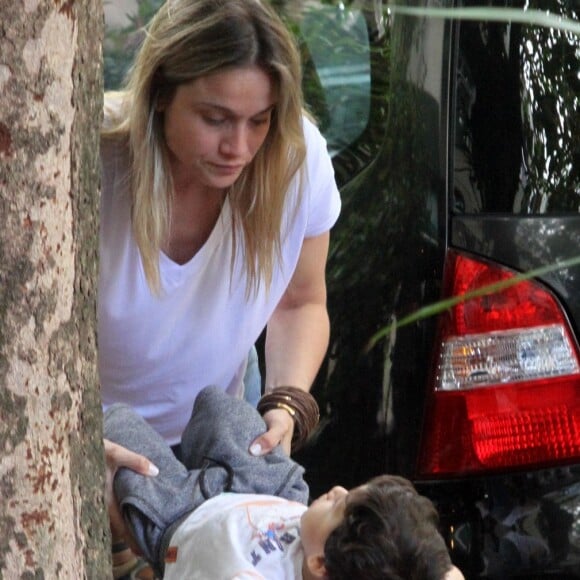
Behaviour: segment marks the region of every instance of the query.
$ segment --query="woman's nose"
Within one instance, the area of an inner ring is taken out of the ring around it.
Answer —
[[[231,129],[221,142],[220,148],[222,153],[230,156],[243,157],[247,154],[248,148],[248,137],[247,132],[244,126],[240,124],[241,125],[233,125]]]

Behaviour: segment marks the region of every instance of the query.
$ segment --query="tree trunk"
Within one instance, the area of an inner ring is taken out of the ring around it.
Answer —
[[[100,398],[96,370],[95,305],[98,238],[98,134],[102,105],[101,57],[102,25],[102,0],[0,0],[0,509],[0,578],[100,579],[109,577],[111,568],[109,532],[103,495],[104,475]]]

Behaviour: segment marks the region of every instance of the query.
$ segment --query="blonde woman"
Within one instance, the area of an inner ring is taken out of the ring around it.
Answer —
[[[212,383],[236,398],[242,395],[247,354],[263,329],[267,326],[265,387],[268,399],[262,406],[268,431],[254,441],[247,452],[262,455],[280,444],[288,453],[295,435],[305,436],[305,427],[298,422],[300,401],[275,396],[277,387],[297,388],[306,398],[328,345],[329,324],[326,306],[325,267],[331,228],[340,214],[340,201],[324,139],[302,110],[300,57],[285,26],[265,2],[254,0],[169,0],[154,17],[123,92],[106,95],[102,148],[102,185],[98,313],[99,369],[104,407],[117,402],[130,404],[172,447],[178,443],[198,391]],[[111,521],[115,536],[124,529],[109,486],[116,470],[122,466],[153,476],[157,468],[146,459],[106,440]]]

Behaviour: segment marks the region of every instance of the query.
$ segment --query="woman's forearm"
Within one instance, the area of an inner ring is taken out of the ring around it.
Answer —
[[[317,374],[327,349],[329,340],[329,319],[325,301],[308,303],[294,307],[279,307],[268,324],[266,340],[266,377],[265,384],[267,392],[278,386],[295,386],[305,390],[309,390]]]

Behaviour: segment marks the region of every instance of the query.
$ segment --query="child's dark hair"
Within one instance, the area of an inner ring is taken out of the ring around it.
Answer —
[[[396,476],[384,475],[370,480],[367,485],[349,496],[346,504],[344,521],[330,534],[325,545],[325,564],[328,579],[333,580],[442,580],[452,566],[447,547],[438,529],[438,514],[431,500],[418,494],[409,480]]]

